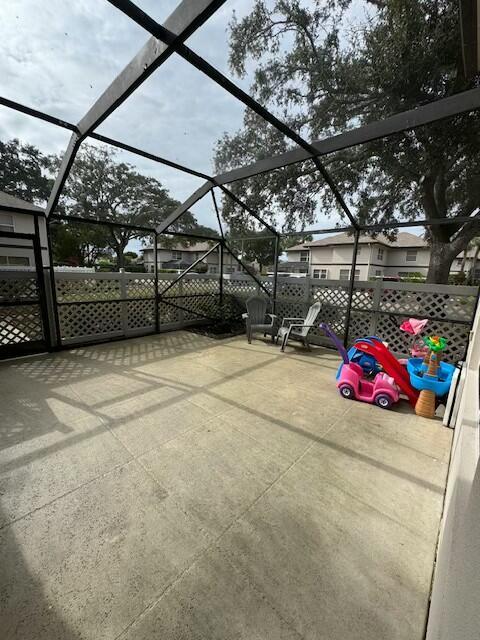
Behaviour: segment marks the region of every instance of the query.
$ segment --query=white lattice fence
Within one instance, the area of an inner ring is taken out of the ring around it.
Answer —
[[[353,294],[349,333],[350,342],[359,337],[377,335],[387,342],[396,355],[408,355],[409,338],[398,329],[402,321],[411,316],[430,319],[427,332],[444,335],[449,343],[445,354],[448,360],[456,360],[463,354],[475,305],[477,287],[464,287],[407,283],[378,282],[355,282]],[[86,273],[56,273],[56,283],[63,342],[71,343],[103,338],[145,334],[155,330],[155,280],[152,274]],[[176,329],[226,313],[226,307],[220,307],[220,288],[218,276],[189,274],[171,286],[178,276],[174,274],[159,274],[159,320],[161,329]],[[328,323],[340,338],[344,337],[349,293],[349,282],[305,278],[279,278],[275,307],[279,325],[284,317],[304,317],[310,305],[322,301],[322,309],[318,320]],[[224,301],[230,297],[238,302],[234,312],[237,317],[249,296],[266,294],[249,274],[223,280]],[[312,343],[331,344],[319,330],[312,330]],[[261,278],[261,282],[267,291],[273,292],[273,279]],[[28,284],[24,282],[22,292],[28,297]]]
[[[39,290],[36,272],[24,271],[0,271],[0,348],[8,347],[26,343],[42,342],[44,338],[43,326],[39,302]]]
[[[444,335],[449,342],[445,354],[447,360],[456,361],[462,357],[468,338],[469,324],[474,312],[477,288],[448,285],[431,285],[412,283],[375,282],[354,282],[349,333],[349,342],[370,335],[377,335],[387,342],[394,353],[399,356],[407,357],[411,339],[398,328],[404,320],[410,317],[430,318],[426,333]],[[279,278],[275,308],[279,326],[285,317],[304,317],[310,305],[318,301],[322,302],[322,308],[318,321],[327,322],[340,338],[344,338],[349,290],[349,281],[318,280],[305,278]],[[257,286],[245,279],[230,283],[230,291],[242,301],[257,292]],[[311,332],[311,342],[330,346],[330,342],[318,329]],[[271,279],[263,279],[264,284],[271,285]]]
[[[55,281],[62,343],[69,344],[120,337],[127,337],[149,333],[155,330],[155,278],[150,274],[124,273],[84,273],[56,272]]]

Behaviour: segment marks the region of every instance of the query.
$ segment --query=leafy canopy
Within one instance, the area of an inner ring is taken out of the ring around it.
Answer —
[[[252,12],[239,21],[234,15],[230,25],[230,66],[233,73],[243,77],[253,62],[255,68],[251,91],[262,104],[266,105],[306,139],[323,138],[474,87],[474,79],[465,77],[462,61],[458,0],[319,0],[308,2],[297,0],[256,1]],[[480,195],[480,115],[471,113],[321,158],[361,222],[390,222],[397,219],[436,218],[477,215]],[[283,225],[283,231],[307,228],[315,223],[318,215],[342,214],[312,163],[308,161],[234,184],[233,189],[270,221]],[[283,136],[248,110],[244,116],[243,128],[232,135],[225,134],[217,143],[215,158],[216,170],[222,171],[286,150],[291,144]],[[460,224],[452,220],[452,224],[435,228],[428,234],[434,250],[444,263],[454,258],[478,231],[478,222]],[[239,215],[232,203],[224,200],[224,216]]]

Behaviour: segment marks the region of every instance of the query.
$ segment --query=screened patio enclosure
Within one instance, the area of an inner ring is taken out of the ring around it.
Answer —
[[[456,118],[476,114],[480,104],[480,88],[473,88],[361,126],[353,126],[345,132],[319,140],[308,141],[188,45],[193,35],[226,3],[186,0],[161,24],[128,0],[111,0],[110,4],[143,31],[148,40],[79,121],[70,122],[5,97],[0,98],[0,105],[69,132],[70,138],[52,188],[45,211],[35,215],[45,219],[48,239],[49,263],[43,266],[41,304],[45,343],[52,348],[97,340],[140,335],[234,314],[251,292],[259,292],[270,300],[271,308],[280,315],[303,315],[305,306],[318,299],[324,303],[325,318],[347,343],[365,333],[393,334],[402,318],[409,316],[429,317],[435,330],[456,341],[456,346],[447,356],[456,361],[464,355],[477,299],[477,289],[472,287],[445,288],[433,285],[421,292],[411,286],[356,283],[354,277],[360,235],[410,227],[432,228],[441,225],[478,225],[478,215],[423,219],[404,219],[366,224],[361,221],[322,159],[352,147],[368,149],[368,145],[379,140],[391,140],[400,134],[447,122],[454,136]],[[154,274],[71,275],[54,273],[52,251],[52,226],[58,221],[123,228],[129,225],[98,218],[67,216],[59,210],[59,200],[81,144],[90,141],[98,142],[148,160],[190,177],[200,186],[177,208],[155,226],[133,227],[134,231],[151,238],[155,252],[162,237],[208,241],[211,247],[197,262],[212,254],[218,256],[218,277],[203,278],[192,274],[192,266],[177,277],[160,274],[156,257]],[[174,58],[180,60],[265,122],[289,142],[289,151],[215,175],[205,172],[105,135],[97,130],[120,108],[135,96],[147,80],[162,72]],[[247,185],[258,176],[308,162],[330,192],[339,220],[332,228],[325,214],[323,226],[284,231],[270,223],[231,190],[233,184]],[[349,282],[306,283],[303,288],[295,281],[278,280],[278,267],[282,237],[319,235],[345,230],[352,234],[354,245]],[[266,239],[272,244],[274,258],[273,277],[265,279],[250,270],[239,247],[243,241],[253,243]],[[208,201],[217,223],[215,236],[179,231],[178,224],[198,203]],[[232,202],[257,231],[253,237],[244,238],[228,233],[222,215],[221,201]],[[241,278],[225,278],[224,255],[237,262],[243,274]],[[26,303],[13,287],[2,285],[11,292],[5,296],[11,319],[13,306]],[[33,211],[10,205],[2,210],[31,216]],[[405,347],[392,337],[397,353]],[[21,342],[18,329],[14,344]]]

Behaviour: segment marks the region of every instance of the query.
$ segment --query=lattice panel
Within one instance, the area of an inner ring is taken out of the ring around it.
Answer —
[[[435,321],[431,320],[427,326],[425,335],[440,335],[446,338],[448,342],[447,346],[442,356],[446,361],[456,362],[462,358],[464,354],[465,346],[468,340],[469,326],[449,322]],[[399,326],[408,316],[403,317],[383,315],[378,319],[377,334],[388,343],[390,349],[399,357],[410,357],[410,349],[412,341],[411,336],[399,330]]]
[[[128,278],[126,282],[126,293],[128,298],[155,298],[155,282],[154,278],[149,279],[143,278],[138,278],[132,279]]]
[[[92,304],[76,304],[61,306],[59,308],[59,312],[62,340],[68,340],[108,334],[109,335],[121,335],[123,331],[122,316],[122,302],[108,302]]]
[[[189,278],[187,276],[166,291],[166,296],[175,296],[201,294],[215,293],[219,293],[219,282],[218,278],[207,279],[201,278]],[[171,283],[171,281],[162,281],[159,285],[159,292],[162,293]]]
[[[155,312],[155,300],[137,300],[126,303],[127,307],[127,324],[128,330],[140,329],[142,328],[149,329],[154,328],[156,323]]]
[[[337,287],[325,286],[320,286],[315,284],[310,286],[310,299],[312,300],[311,304],[317,302],[328,303],[329,306],[334,307],[346,307],[348,303],[348,289],[345,287],[335,286]]]
[[[286,298],[290,300],[296,300],[304,302],[306,298],[305,283],[304,284],[300,278],[298,283],[294,282],[286,282],[279,279],[277,286],[277,298]]]
[[[212,293],[219,293],[219,281],[217,278],[213,279],[189,279],[185,278],[183,281],[183,295],[203,294]]]
[[[14,345],[29,342],[36,342],[44,339],[40,310],[38,305],[24,305],[17,307],[8,307],[0,308],[0,346]]]
[[[352,309],[361,310],[372,310],[374,302],[374,296],[375,290],[370,287],[361,288],[359,287],[355,287],[353,292],[352,299]]]
[[[235,296],[245,300],[250,297],[258,294],[258,289],[256,284],[253,279],[248,281],[224,280],[224,292]]]
[[[183,311],[179,309],[172,305],[162,301],[159,304],[159,311],[160,325],[180,324],[183,320]],[[172,299],[173,303],[177,299]]]
[[[352,343],[355,339],[365,337],[372,334],[371,329],[372,318],[372,314],[367,312],[359,312],[355,310],[352,310],[350,319],[349,338],[349,342]]]
[[[474,312],[475,300],[474,296],[455,295],[454,293],[440,293],[424,291],[417,291],[389,289],[384,289],[381,295],[380,304],[380,310],[399,313],[404,313],[410,315],[416,315],[427,318],[432,317],[451,319],[470,320]]]
[[[0,301],[9,302],[13,302],[21,300],[33,300],[38,299],[39,294],[36,274],[26,278],[4,278],[0,276]]]
[[[211,294],[213,295],[182,297],[177,299],[179,305],[185,308],[184,316],[185,320],[189,320],[202,319],[206,317],[211,318],[219,318],[219,295]]]
[[[121,297],[121,292],[120,281],[116,279],[84,278],[86,279],[63,279],[56,276],[56,289],[58,302],[88,301],[99,300],[114,300]]]

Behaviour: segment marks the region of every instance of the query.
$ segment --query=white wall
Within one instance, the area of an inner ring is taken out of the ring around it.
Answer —
[[[27,240],[17,239],[13,240],[4,238],[3,242],[19,245],[25,245],[26,249],[1,247],[2,242],[0,239],[0,255],[9,256],[20,256],[29,258],[31,267],[35,266],[33,250],[28,247],[31,247],[31,242]],[[0,209],[0,213],[4,214],[8,216],[12,216],[14,228],[14,232],[19,233],[34,234],[35,232],[33,215],[6,212]],[[47,237],[46,230],[46,219],[39,217],[40,242],[42,249],[42,260],[44,266],[49,266]]]
[[[313,278],[314,269],[327,269],[327,279],[332,279],[336,280],[340,279],[340,272],[350,268],[353,255],[353,245],[333,245],[329,247],[311,247],[311,255],[310,274]],[[370,272],[369,271],[369,258],[371,249],[369,244],[360,244],[357,256],[357,264],[356,269],[359,273],[359,280],[368,280]]]
[[[426,640],[477,640],[480,636],[480,486],[479,399],[480,335],[480,306],[477,310],[467,361],[465,384],[462,392],[459,413],[457,418],[439,544]]]
[[[218,272],[219,264],[219,252],[213,252],[207,256],[204,262],[207,264],[208,271],[212,273]],[[153,249],[147,249],[143,251],[145,271],[148,272],[153,272],[154,268],[154,253]],[[225,251],[224,254],[224,268],[232,268],[236,271],[241,271],[241,267],[232,256]],[[158,251],[158,263],[161,268],[162,263],[170,261],[172,258],[172,250],[160,249]],[[182,262],[192,263],[197,259],[196,254],[198,252],[182,252]]]

